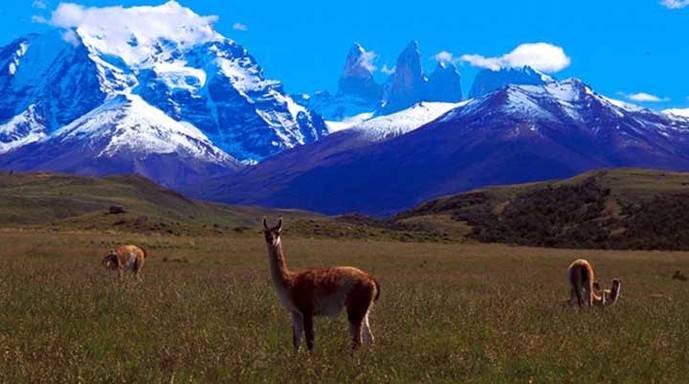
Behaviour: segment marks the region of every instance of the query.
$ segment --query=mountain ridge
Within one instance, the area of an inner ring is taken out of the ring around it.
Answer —
[[[215,188],[216,195],[205,197],[226,201],[282,207],[294,207],[331,214],[357,212],[380,215],[391,214],[437,196],[464,191],[486,185],[518,183],[566,177],[597,168],[627,166],[689,171],[689,120],[672,118],[644,109],[625,109],[601,96],[579,80],[570,79],[539,86],[508,86],[462,104],[421,127],[389,140],[346,151],[330,158],[328,163],[300,169],[287,168],[266,174],[259,190],[242,183],[241,176],[233,186],[231,181]],[[257,165],[251,172],[259,173],[271,166],[269,162]]]

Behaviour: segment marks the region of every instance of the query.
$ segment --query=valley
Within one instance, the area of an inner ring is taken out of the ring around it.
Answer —
[[[412,6],[398,2],[213,2],[193,0],[77,2],[37,0],[0,4],[0,240],[0,383],[688,383],[689,379],[689,80],[684,69],[688,0],[660,0],[619,6],[608,2],[426,2]]]
[[[394,215],[380,217],[352,214],[329,216],[306,211],[213,203],[191,199],[172,190],[159,186],[140,176],[83,177],[59,174],[0,174],[0,227],[23,229],[82,230],[113,233],[143,233],[180,236],[223,236],[235,233],[259,233],[262,216],[283,217],[291,223],[286,233],[307,238],[444,243],[501,243],[511,245],[583,249],[689,250],[689,223],[686,216],[689,200],[689,174],[641,169],[612,169],[587,172],[570,179],[483,188],[427,201]],[[124,212],[111,212],[112,207],[120,207]]]

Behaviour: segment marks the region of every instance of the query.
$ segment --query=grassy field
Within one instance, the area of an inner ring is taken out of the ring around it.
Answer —
[[[677,270],[689,275],[689,253],[549,250],[485,244],[449,244],[348,240],[305,239],[286,235],[283,241],[291,268],[339,264],[358,266],[373,273],[382,283],[382,295],[372,314],[372,326],[377,342],[373,349],[350,356],[345,318],[316,320],[316,352],[293,354],[289,315],[278,304],[270,283],[263,237],[256,230],[209,237],[64,232],[5,229],[0,231],[0,382],[143,382],[149,383],[224,382],[480,382],[489,383],[512,382],[689,382],[689,282],[671,278]],[[623,278],[622,300],[614,307],[584,311],[562,307],[568,293],[564,276],[568,263],[579,256],[590,259],[608,286],[610,277]],[[149,248],[150,256],[141,284],[130,278],[122,285],[100,267],[99,260],[108,248],[120,242],[133,242]]]

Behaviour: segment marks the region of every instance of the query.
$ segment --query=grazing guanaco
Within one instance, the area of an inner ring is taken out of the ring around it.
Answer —
[[[570,264],[568,268],[567,275],[570,288],[570,297],[569,304],[577,303],[581,308],[585,305],[590,307],[594,305],[611,305],[616,303],[619,297],[622,282],[618,279],[613,279],[611,290],[602,290],[599,282],[595,280],[595,274],[592,266],[586,259],[577,259]]]
[[[369,322],[369,315],[373,302],[378,300],[380,293],[380,285],[371,275],[359,269],[349,266],[313,269],[294,272],[288,269],[281,242],[282,217],[276,226],[269,227],[265,218],[263,222],[272,280],[280,303],[292,313],[293,343],[295,351],[300,351],[303,333],[305,333],[308,351],[314,351],[314,316],[325,316],[336,317],[346,306],[353,352],[361,346],[363,333],[363,341],[369,347],[374,341]]]
[[[570,287],[570,304],[572,304],[576,301],[581,308],[585,305],[590,306],[594,305],[594,300],[600,301],[601,299],[599,295],[595,291],[594,287],[597,283],[595,280],[594,271],[591,265],[587,260],[581,259],[577,259],[569,265],[567,274]]]
[[[123,277],[123,272],[128,269],[134,273],[138,280],[142,280],[141,273],[146,257],[148,256],[146,250],[140,247],[132,245],[124,245],[114,249],[110,250],[106,256],[102,259],[104,266],[108,269],[117,271],[120,281]]]

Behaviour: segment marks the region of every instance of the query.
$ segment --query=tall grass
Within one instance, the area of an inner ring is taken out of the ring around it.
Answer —
[[[373,350],[350,355],[345,317],[316,320],[316,352],[293,354],[289,314],[279,306],[269,281],[265,251],[260,235],[250,233],[223,238],[144,237],[78,233],[45,233],[2,231],[0,239],[0,382],[16,383],[27,382],[367,382],[689,382],[689,283],[670,278],[677,269],[689,273],[689,253],[548,250],[487,245],[428,244],[284,238],[290,268],[336,264],[355,265],[373,273],[382,283],[382,295],[372,314],[372,326],[377,342]],[[579,256],[590,259],[607,285],[612,277],[623,278],[622,300],[614,307],[582,311],[562,306],[568,294],[564,276],[568,263]],[[139,284],[130,277],[123,285],[99,266],[100,259],[115,242],[135,242],[148,248],[151,255],[144,270],[144,282]]]

